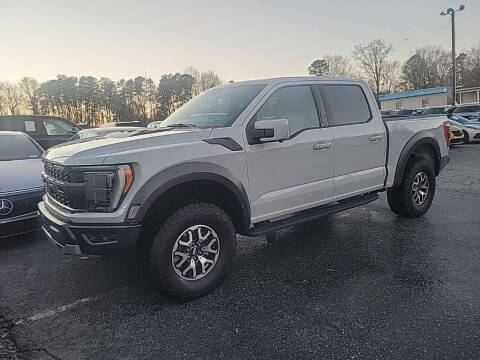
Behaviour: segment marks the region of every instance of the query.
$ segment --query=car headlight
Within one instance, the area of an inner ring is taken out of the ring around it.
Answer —
[[[92,212],[111,212],[115,210],[121,201],[130,189],[133,182],[133,173],[132,168],[128,165],[120,165],[116,166],[108,166],[84,171],[85,191],[85,200],[87,211]]]

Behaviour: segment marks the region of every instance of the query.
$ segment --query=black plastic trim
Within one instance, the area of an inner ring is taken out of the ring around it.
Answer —
[[[397,167],[395,173],[393,187],[397,187],[401,184],[407,164],[408,160],[418,147],[425,144],[431,145],[433,147],[435,154],[435,175],[438,175],[440,168],[440,159],[441,155],[440,148],[438,142],[433,134],[427,131],[423,131],[414,135],[407,143],[401,153],[397,163]]]
[[[233,139],[229,137],[222,137],[220,138],[211,138],[203,140],[205,142],[211,144],[220,145],[232,151],[240,151],[244,148]]]
[[[134,219],[126,219],[126,222],[133,222],[138,223],[142,222],[150,207],[160,195],[178,185],[194,181],[202,180],[215,182],[225,186],[233,193],[239,204],[242,210],[243,216],[243,224],[240,233],[247,232],[250,225],[250,206],[246,190],[243,185],[234,175],[231,171],[219,165],[201,162],[193,162],[175,165],[159,173],[146,182],[136,194],[129,207],[140,206],[136,214]]]
[[[375,192],[354,196],[354,197],[342,200],[333,205],[324,205],[302,211],[286,219],[273,222],[265,221],[258,223],[249,231],[248,236],[258,236],[267,233],[303,223],[317,219],[352,208],[363,205],[378,199],[379,195]]]

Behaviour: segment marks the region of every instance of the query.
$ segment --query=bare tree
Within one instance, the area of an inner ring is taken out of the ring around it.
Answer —
[[[335,76],[352,77],[356,76],[355,72],[354,67],[350,59],[341,55],[336,54],[334,55],[325,55],[324,58],[328,66],[328,76]]]
[[[402,64],[398,61],[387,61],[385,64],[385,70],[382,76],[382,84],[381,93],[388,93],[395,92],[400,90],[402,86]]]
[[[33,114],[39,114],[39,101],[37,91],[39,87],[39,83],[36,79],[29,77],[25,77],[20,80],[19,85],[24,97],[27,102],[27,106]]]
[[[218,75],[213,71],[202,71],[198,80],[198,84],[200,92],[202,92],[211,88],[222,84],[222,81]]]
[[[427,88],[447,85],[449,82],[451,71],[451,65],[450,54],[445,50],[438,46],[425,46],[416,49],[414,53],[405,63],[402,70],[404,82],[408,87],[412,87],[416,89],[423,88]]]
[[[381,90],[381,85],[386,65],[388,55],[392,52],[392,48],[391,44],[387,44],[383,39],[377,39],[365,44],[361,44],[355,45],[353,52],[353,57],[358,63],[367,81],[374,90],[377,101]]]
[[[18,85],[6,82],[2,82],[0,85],[0,90],[1,104],[2,112],[7,114],[16,115],[20,113],[24,99]]]

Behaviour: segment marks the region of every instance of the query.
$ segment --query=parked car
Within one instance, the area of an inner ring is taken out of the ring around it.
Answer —
[[[463,117],[459,116],[453,114],[449,119],[449,123],[459,128],[463,131],[464,135],[464,143],[466,144],[473,140],[480,140],[480,122],[476,121],[471,121]]]
[[[108,122],[100,126],[101,128],[110,127],[129,127],[127,126],[136,127],[144,127],[142,123],[139,121],[121,121],[119,122]]]
[[[150,122],[147,126],[147,128],[158,128],[162,127],[162,121],[152,121],[154,122]]]
[[[435,192],[435,178],[448,161],[448,128],[446,116],[433,116],[419,121],[407,118],[397,121],[382,121],[374,96],[366,83],[360,80],[336,78],[300,77],[231,83],[205,91],[164,120],[161,128],[130,136],[101,138],[86,142],[71,143],[50,149],[44,155],[45,168],[44,177],[48,193],[39,205],[45,237],[68,253],[108,253],[117,249],[137,248],[140,262],[151,284],[175,300],[189,300],[212,291],[221,281],[232,265],[236,251],[236,233],[248,236],[256,236],[365,204],[378,199],[378,192],[386,191],[390,208],[401,217],[420,217],[430,208]],[[59,190],[64,178],[72,179]]]
[[[420,114],[424,115],[445,114],[449,114],[449,113],[455,110],[454,109],[452,106],[436,106],[438,107],[433,107],[427,108]]]
[[[106,136],[106,135],[114,133],[123,133],[146,129],[142,127],[106,127],[104,128],[93,128],[81,130],[70,139],[71,140],[87,139],[89,138]]]
[[[29,115],[9,115],[5,116],[0,116],[0,131],[22,131],[30,136],[45,149],[58,144],[68,141],[79,129],[74,124],[63,118],[51,116]]]
[[[460,144],[464,144],[465,142],[464,134],[463,130],[459,127],[453,124],[449,124],[449,133],[450,143],[451,145]]]
[[[39,214],[37,205],[41,200],[44,193],[44,188],[41,175],[42,169],[42,157],[43,150],[38,143],[29,136],[21,132],[0,131],[0,238],[33,231],[40,228],[38,221]]]
[[[385,118],[390,118],[409,117],[418,115],[417,110],[413,109],[401,109],[399,110],[394,110],[387,113],[382,114],[382,117]]]
[[[453,112],[452,114],[463,117],[469,119],[475,120],[479,118],[480,114],[480,105],[476,104],[478,105],[461,105],[457,107],[456,108]]]

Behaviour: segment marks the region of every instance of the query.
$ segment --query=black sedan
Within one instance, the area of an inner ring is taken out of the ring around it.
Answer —
[[[38,217],[39,215],[37,206],[43,196],[44,190],[41,174],[43,166],[41,160],[43,149],[29,136],[21,132],[0,131],[0,238],[33,231],[39,229]]]

